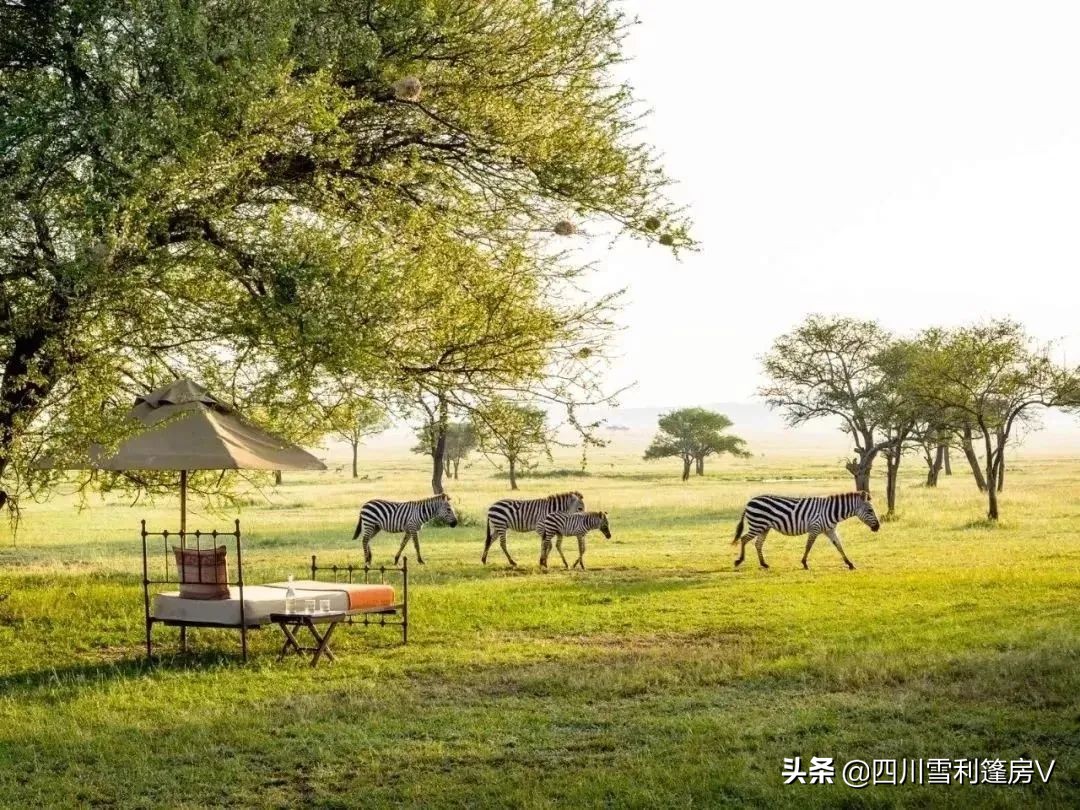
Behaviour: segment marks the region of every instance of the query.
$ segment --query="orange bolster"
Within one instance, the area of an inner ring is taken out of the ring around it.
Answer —
[[[384,584],[335,584],[333,588],[345,591],[348,595],[350,610],[391,606],[395,604],[395,592],[392,586]]]

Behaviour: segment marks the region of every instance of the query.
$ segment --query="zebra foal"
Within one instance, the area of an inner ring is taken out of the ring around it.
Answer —
[[[520,532],[538,531],[541,522],[548,514],[581,512],[584,508],[584,500],[581,492],[573,491],[555,494],[544,498],[526,500],[504,499],[495,502],[489,508],[487,516],[487,529],[485,545],[481,560],[483,564],[487,563],[488,552],[495,539],[499,540],[502,549],[511,566],[517,565],[509,553],[506,542],[506,534],[509,529]]]
[[[735,563],[736,568],[744,561],[746,545],[753,539],[761,568],[768,568],[762,553],[762,548],[769,531],[774,529],[785,535],[808,535],[802,562],[804,569],[808,569],[807,558],[818,536],[824,533],[839,552],[850,570],[855,567],[845,553],[836,529],[838,523],[855,516],[876,533],[881,527],[868,492],[860,491],[821,497],[757,496],[747,502],[737,527],[732,545],[742,543],[739,556]],[[743,534],[745,522],[747,531]]]
[[[367,501],[362,505],[353,540],[362,537],[365,565],[371,565],[372,556],[370,541],[380,531],[396,533],[401,532],[404,536],[394,560],[395,566],[410,539],[414,544],[418,563],[423,564],[418,537],[418,533],[423,524],[437,517],[456,528],[458,521],[448,495],[442,494],[420,500],[403,502],[378,499]]]
[[[607,512],[579,512],[577,513],[551,513],[542,520],[538,530],[541,535],[541,549],[540,566],[546,569],[548,555],[551,548],[552,537],[555,536],[555,546],[566,568],[580,566],[584,571],[585,535],[592,530],[599,530],[607,540],[611,538]],[[569,566],[562,550],[562,541],[565,536],[575,536],[577,539],[579,555],[573,566]]]

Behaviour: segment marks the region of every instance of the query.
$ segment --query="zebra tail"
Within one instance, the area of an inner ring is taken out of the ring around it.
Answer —
[[[744,526],[745,512],[741,517],[736,529],[735,536],[731,544],[732,545],[736,545],[740,541]]]
[[[489,516],[486,522],[486,544],[490,545],[492,538],[490,520]]]
[[[360,536],[362,529],[362,525],[363,519],[361,515],[359,519],[352,539],[355,540]]]

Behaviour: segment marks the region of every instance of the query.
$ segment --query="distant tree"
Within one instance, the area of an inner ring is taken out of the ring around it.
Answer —
[[[475,428],[471,422],[450,422],[446,425],[443,458],[443,473],[458,481],[460,463],[476,448],[478,440]],[[434,456],[438,444],[435,435],[436,425],[425,424],[416,429],[417,445],[412,448],[413,453]]]
[[[358,478],[358,449],[364,438],[384,431],[388,425],[386,412],[382,406],[370,399],[354,393],[343,397],[327,409],[326,420],[329,431],[334,437],[343,440],[350,445],[352,458],[352,478]]]
[[[938,485],[940,475],[943,470],[947,456],[949,438],[947,432],[937,425],[930,423],[918,427],[914,441],[915,445],[927,466],[926,486],[931,489]]]
[[[422,388],[415,391],[410,402],[411,408],[419,410],[423,417],[423,422],[417,434],[425,448],[421,451],[414,447],[412,452],[420,452],[432,458],[432,469],[431,486],[434,494],[444,494],[443,478],[446,471],[445,457],[447,432],[450,418],[450,395],[444,390],[429,391]]]
[[[877,398],[870,406],[873,420],[880,424],[884,440],[881,452],[886,462],[886,487],[887,517],[896,516],[899,467],[906,452],[918,442],[921,426],[936,416],[937,408],[919,397],[913,389],[912,379],[915,357],[920,347],[911,341],[900,340],[893,342],[878,353],[873,362],[884,378],[878,388]]]
[[[849,318],[812,315],[804,324],[777,339],[764,359],[764,369],[771,381],[759,391],[770,407],[782,410],[789,425],[796,426],[821,417],[839,417],[843,429],[854,441],[855,458],[845,465],[853,477],[856,489],[869,491],[872,466],[878,454],[895,444],[896,438],[886,426],[892,415],[879,405],[889,397],[890,378],[879,363],[882,352],[891,345],[892,337],[875,322]]]
[[[951,330],[929,330],[920,338],[924,349],[919,354],[913,379],[921,396],[937,406],[946,409],[971,429],[977,428],[983,442],[986,490],[988,501],[988,519],[995,522],[999,517],[998,493],[1003,484],[1005,450],[1010,439],[1036,408],[1080,406],[1080,369],[1059,366],[1050,359],[1048,346],[1037,346],[1019,323],[1008,320],[996,320],[988,323]]]
[[[539,453],[545,453],[549,458],[552,439],[551,431],[548,426],[546,413],[542,409],[515,403],[505,399],[497,399],[476,412],[476,424],[479,448],[486,455],[500,457],[507,460],[511,489],[518,490],[517,474],[520,469],[530,465],[534,456]]]
[[[744,449],[745,442],[739,437],[723,434],[733,423],[725,415],[700,408],[685,408],[661,415],[658,421],[660,431],[646,450],[644,456],[645,460],[676,457],[681,458],[683,462],[682,480],[689,480],[691,465],[695,466],[697,475],[704,475],[704,461],[707,456],[727,453],[739,457],[750,457],[749,453]]]

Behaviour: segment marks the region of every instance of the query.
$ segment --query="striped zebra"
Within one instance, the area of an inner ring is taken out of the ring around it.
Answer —
[[[555,537],[555,546],[566,568],[581,566],[584,571],[585,535],[592,530],[599,530],[605,538],[610,539],[611,535],[607,512],[579,512],[577,513],[550,513],[541,521],[538,531],[541,535],[541,549],[540,566],[546,569],[548,555],[551,548],[551,538]],[[577,537],[579,555],[573,566],[569,566],[561,548],[563,538],[567,536]]]
[[[549,514],[555,512],[581,512],[584,508],[584,497],[580,492],[575,491],[551,495],[544,498],[525,500],[502,499],[492,504],[489,508],[487,516],[487,530],[485,546],[481,561],[486,565],[489,549],[497,537],[501,547],[511,566],[517,566],[507,549],[506,534],[509,529],[520,532],[538,531],[540,522]]]
[[[418,533],[423,524],[435,518],[441,518],[452,527],[457,526],[458,521],[448,495],[443,494],[419,500],[403,502],[377,499],[365,502],[360,511],[358,523],[352,539],[362,537],[365,565],[371,565],[372,556],[370,541],[380,531],[403,532],[404,536],[394,560],[395,566],[411,538],[415,547],[417,562],[423,564],[418,537]]]
[[[768,568],[762,554],[762,548],[769,531],[774,529],[785,535],[808,535],[802,562],[804,569],[808,569],[807,558],[818,535],[824,533],[838,550],[850,570],[855,567],[844,551],[836,527],[842,521],[856,516],[874,532],[880,530],[880,522],[876,514],[868,492],[860,491],[820,497],[757,496],[748,501],[738,525],[732,545],[742,544],[739,557],[735,562],[736,568],[744,561],[746,545],[753,539],[761,567]],[[743,535],[744,521],[748,530]]]

